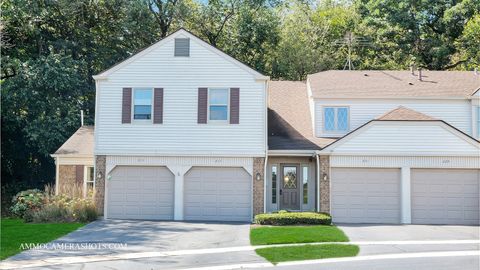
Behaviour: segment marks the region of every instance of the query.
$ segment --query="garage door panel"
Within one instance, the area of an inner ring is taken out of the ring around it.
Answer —
[[[251,176],[242,168],[203,167],[194,167],[185,176],[184,212],[186,220],[199,220],[250,221],[251,217]]]
[[[173,219],[174,181],[174,175],[165,167],[150,167],[128,166],[118,166],[111,172],[111,178],[108,182],[107,193],[107,214],[108,218],[130,219],[145,219],[168,220]]]
[[[334,222],[357,223],[400,223],[400,169],[394,169],[349,168],[332,168],[331,182],[332,188],[332,214]]]
[[[412,223],[421,224],[480,224],[478,214],[479,210],[479,170],[447,169],[413,169],[411,173],[412,191]]]

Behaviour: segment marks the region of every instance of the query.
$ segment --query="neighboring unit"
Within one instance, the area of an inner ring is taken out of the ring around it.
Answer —
[[[93,152],[94,148],[94,126],[81,126],[55,153],[51,155],[55,160],[56,168],[56,172],[55,193],[64,193],[74,195],[80,195],[87,196],[89,193],[92,194],[95,186],[94,167],[94,156]],[[82,194],[77,194],[80,190]]]
[[[309,75],[306,82],[290,81],[272,81],[185,30],[181,29],[148,48],[96,76],[95,163],[95,201],[105,218],[130,219],[179,220],[251,221],[255,214],[281,210],[330,212],[337,223],[479,224],[480,156],[480,77],[473,72],[431,71],[330,71]],[[63,158],[57,154],[57,185],[64,181],[58,171]]]

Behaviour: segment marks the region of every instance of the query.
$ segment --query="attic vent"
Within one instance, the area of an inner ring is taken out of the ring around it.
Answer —
[[[189,56],[190,43],[188,38],[177,38],[175,39],[175,43],[174,56],[176,57],[180,56],[187,57]]]

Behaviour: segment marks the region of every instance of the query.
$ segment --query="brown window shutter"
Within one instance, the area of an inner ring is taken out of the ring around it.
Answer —
[[[84,178],[84,165],[76,165],[75,169],[76,173],[76,183],[79,184],[83,184]]]
[[[132,88],[123,88],[122,107],[122,123],[131,123],[131,119],[132,99]]]
[[[207,119],[208,93],[208,89],[206,88],[198,88],[198,106],[197,119],[197,123],[201,124],[205,124],[207,123]]]
[[[163,122],[163,100],[164,92],[163,88],[155,88],[154,91],[154,99],[153,103],[154,109],[153,107],[154,112],[153,121],[154,124],[162,124]]]
[[[237,88],[231,88],[230,91],[230,124],[239,124],[239,90],[241,89]]]

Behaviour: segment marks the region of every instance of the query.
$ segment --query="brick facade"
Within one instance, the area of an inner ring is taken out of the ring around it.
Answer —
[[[265,158],[254,158],[253,165],[253,215],[259,214],[264,212],[264,171]],[[256,179],[257,173],[259,173],[261,179],[259,180]]]
[[[96,186],[95,194],[95,198],[94,198],[97,209],[100,215],[103,215],[104,206],[105,190],[106,168],[106,156],[102,155],[98,155],[100,156],[95,156],[95,174],[96,172],[95,179],[95,188]]]
[[[330,213],[330,172],[329,174],[330,163],[329,156],[320,156],[320,208],[320,212],[323,212]]]

